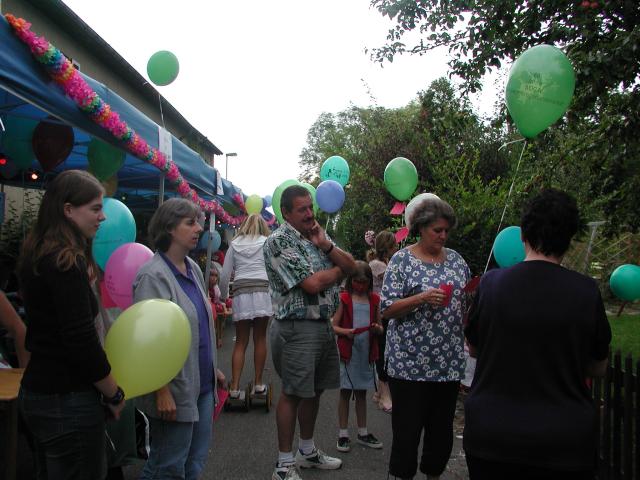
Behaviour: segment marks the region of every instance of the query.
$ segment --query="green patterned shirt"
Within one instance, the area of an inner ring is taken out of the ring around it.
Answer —
[[[266,269],[269,280],[272,302],[276,319],[297,319],[330,320],[338,305],[339,287],[335,285],[324,291],[317,294],[309,294],[300,286],[301,282],[316,272],[329,269],[334,266],[329,257],[288,223],[284,222],[280,227],[271,234],[265,242],[263,249]]]

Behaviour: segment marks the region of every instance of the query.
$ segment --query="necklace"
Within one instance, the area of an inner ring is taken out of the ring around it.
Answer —
[[[445,259],[442,257],[446,257],[446,253],[443,255],[445,251],[443,247],[438,253],[434,255],[426,251],[418,245],[415,246],[418,247],[414,251],[414,253],[418,253],[418,257],[422,260],[431,263],[441,263]]]

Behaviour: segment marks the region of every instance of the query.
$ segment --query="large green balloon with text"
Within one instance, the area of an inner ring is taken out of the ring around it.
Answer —
[[[344,187],[348,183],[350,175],[350,169],[346,160],[340,156],[335,155],[330,157],[322,164],[320,172],[320,177],[322,181],[329,180],[333,180],[339,183]]]
[[[280,203],[282,194],[287,187],[294,185],[300,185],[300,182],[294,179],[290,179],[281,183],[275,190],[272,197],[272,205],[273,211],[279,223],[281,224],[285,221],[282,215]]]
[[[506,104],[509,112],[521,134],[525,137],[532,138],[547,128],[564,115],[571,101],[575,86],[575,73],[569,60],[561,50],[549,45],[538,45],[527,50],[516,60],[511,68],[506,88]]]
[[[170,84],[177,78],[179,71],[179,62],[177,57],[170,51],[158,51],[152,55],[148,61],[147,68],[147,72],[150,80],[156,85],[161,86],[165,86]]]
[[[111,367],[111,372],[128,399],[152,392],[169,383],[181,370],[188,356],[191,342],[191,330],[188,318],[184,312],[177,304],[165,299],[148,299],[136,303],[125,310],[117,319],[110,329],[105,340],[105,351]]]
[[[409,160],[403,157],[397,157],[389,162],[384,171],[384,184],[387,189],[397,200],[402,201],[409,199],[417,188],[418,180],[417,170],[414,164]]]

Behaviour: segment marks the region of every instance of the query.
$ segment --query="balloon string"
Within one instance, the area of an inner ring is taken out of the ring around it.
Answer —
[[[525,141],[526,143],[526,138],[523,138],[519,139],[505,143],[498,148],[498,151],[502,150],[504,148],[509,145],[520,142]]]
[[[507,143],[501,146],[498,150],[509,144],[518,142],[524,140],[523,146],[521,151],[512,182],[509,189],[508,193],[502,213],[496,235],[499,233],[505,216],[509,201],[511,195],[513,190],[523,156],[527,143],[527,139],[520,139],[515,141]],[[486,273],[493,253],[493,243],[490,251],[486,265],[483,273]]]
[[[328,227],[330,219],[330,214],[327,214],[327,219],[325,227],[325,231],[328,231]]]

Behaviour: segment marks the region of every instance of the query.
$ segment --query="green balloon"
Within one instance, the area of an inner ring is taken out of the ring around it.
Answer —
[[[569,60],[561,50],[549,45],[538,45],[527,50],[516,60],[511,68],[506,88],[506,104],[509,112],[521,134],[525,137],[532,138],[557,121],[566,111],[571,101],[575,86],[575,73]]]
[[[263,202],[261,197],[255,194],[249,196],[245,202],[245,208],[248,215],[259,214],[261,211],[263,206]]]
[[[20,169],[24,169],[29,168],[35,159],[35,156],[32,145],[32,138],[35,128],[38,124],[37,120],[12,116],[8,116],[5,122],[5,126],[6,130],[2,138],[2,150],[14,163]]]
[[[499,232],[494,241],[493,248],[493,254],[495,259],[499,266],[505,268],[517,264],[525,259],[525,252],[524,245],[521,238],[521,228],[517,226],[510,226]]]
[[[384,171],[384,184],[387,189],[397,200],[402,201],[409,199],[417,188],[418,180],[418,175],[415,165],[409,160],[403,157],[397,157],[389,162]]]
[[[325,161],[321,167],[320,176],[322,181],[329,180],[334,180],[341,184],[344,187],[348,182],[350,175],[350,169],[348,164],[344,158],[340,156],[331,156]]]
[[[272,196],[272,207],[275,215],[279,223],[281,224],[285,221],[282,215],[280,203],[282,194],[287,187],[301,184],[296,180],[290,179],[281,183],[275,190]]]
[[[303,182],[299,184],[306,189],[307,189],[311,195],[313,203],[313,206],[314,214],[317,214],[319,207],[317,203],[316,196],[316,188],[312,186],[312,185],[308,183]]]
[[[626,301],[634,301],[640,299],[640,266],[629,264],[625,264],[616,268],[611,275],[610,280],[610,287],[613,293],[618,297]]]
[[[93,137],[89,144],[87,153],[89,170],[95,177],[102,181],[106,181],[116,174],[123,165],[125,161],[125,152],[113,146]]]
[[[177,78],[179,71],[179,63],[177,58],[171,51],[158,51],[151,56],[147,65],[147,73],[150,80],[155,84],[159,86],[165,86],[170,84]]]

